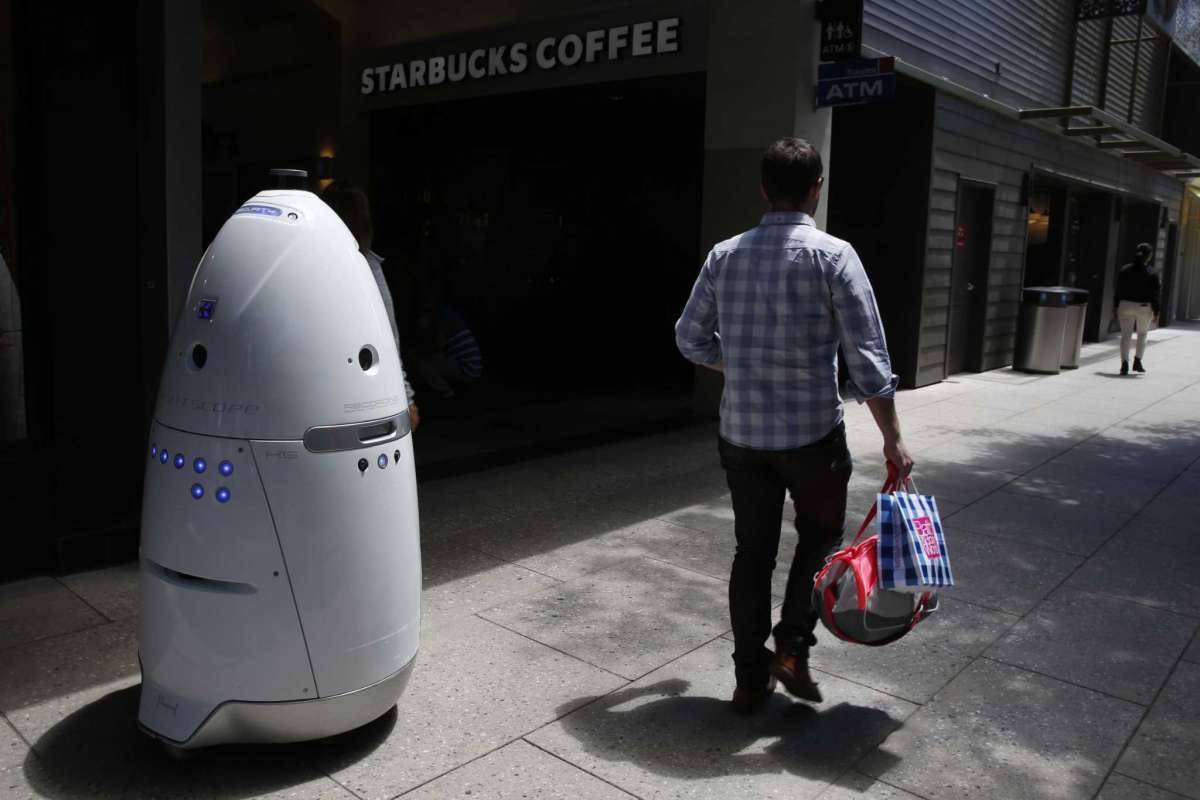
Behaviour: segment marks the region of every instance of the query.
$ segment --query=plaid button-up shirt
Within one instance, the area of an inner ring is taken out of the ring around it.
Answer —
[[[896,383],[875,298],[859,257],[850,245],[817,229],[812,218],[804,213],[767,213],[759,226],[715,246],[708,255],[676,327],[676,342],[683,356],[698,364],[723,364],[725,384],[721,405],[720,435],[732,444],[753,449],[780,450],[803,446],[826,436],[843,418],[837,373],[837,355],[840,344],[849,372],[848,390],[858,400],[894,396]]]

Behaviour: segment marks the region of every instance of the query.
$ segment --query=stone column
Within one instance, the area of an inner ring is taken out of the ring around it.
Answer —
[[[184,302],[201,253],[202,182],[201,124],[201,3],[196,0],[157,0],[139,5],[137,38],[139,47],[138,120],[140,142],[138,171],[141,212],[141,264],[143,361],[144,389],[147,414],[151,408],[169,337]]]
[[[756,224],[765,208],[759,177],[761,153],[770,142],[784,136],[801,136],[818,148],[828,170],[832,114],[830,109],[814,110],[820,30],[815,0],[710,0],[708,42],[704,177],[701,235],[703,253],[716,243]],[[708,369],[697,368],[695,407],[700,413],[715,414],[721,390],[721,377]],[[817,214],[817,226],[825,227],[824,202]]]

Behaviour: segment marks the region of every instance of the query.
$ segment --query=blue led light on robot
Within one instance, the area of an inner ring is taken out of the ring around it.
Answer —
[[[158,453],[158,449],[156,445],[157,444],[152,444],[151,449],[151,454],[152,458],[157,457]]]
[[[230,500],[231,494],[228,488],[224,487],[219,487],[216,491],[215,496],[218,502],[225,503]]]
[[[174,461],[174,465],[177,469],[181,469],[185,465],[186,461],[185,457],[181,452],[175,456]]]
[[[233,465],[229,460],[225,460],[220,463],[219,468],[220,474],[227,477],[231,475],[233,471]]]
[[[379,468],[386,468],[388,464],[388,456],[385,454],[379,454],[377,461]]]
[[[168,463],[169,459],[169,455],[166,449],[164,449],[159,451],[159,459],[162,464]]]
[[[201,484],[197,483],[193,484],[190,491],[193,498],[197,500],[201,499],[204,495],[204,488]]]
[[[197,457],[193,462],[193,468],[196,473],[200,474],[205,472],[207,467],[207,463],[205,459],[201,457]]]

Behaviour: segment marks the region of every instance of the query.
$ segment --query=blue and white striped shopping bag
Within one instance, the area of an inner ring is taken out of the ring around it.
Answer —
[[[877,494],[877,565],[880,588],[896,590],[922,590],[916,564],[908,548],[908,539],[904,526],[897,513],[895,495],[889,492]]]
[[[954,585],[954,581],[946,539],[934,497],[913,492],[895,492],[895,514],[905,530],[909,552],[916,564],[921,587],[943,589]]]

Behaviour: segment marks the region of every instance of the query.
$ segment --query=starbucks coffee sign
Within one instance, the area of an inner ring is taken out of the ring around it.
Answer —
[[[704,19],[695,2],[651,3],[633,20],[608,17],[543,23],[526,30],[512,30],[388,48],[371,53],[356,73],[356,93],[371,105],[387,105],[587,83],[703,70]]]
[[[478,80],[506,75],[519,75],[530,69],[547,70],[573,67],[582,63],[591,64],[601,60],[611,61],[680,52],[680,18],[672,17],[559,36],[547,36],[534,43],[519,41],[461,52],[363,68],[361,75],[361,93],[365,95],[471,80]]]

